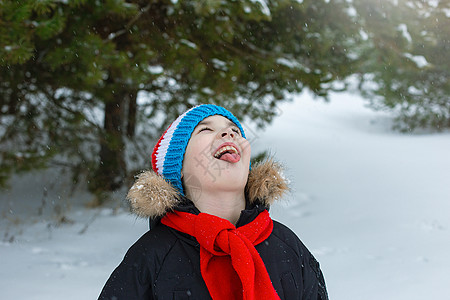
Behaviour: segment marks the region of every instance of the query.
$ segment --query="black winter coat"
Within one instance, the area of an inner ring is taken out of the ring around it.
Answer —
[[[194,238],[160,223],[145,234],[130,248],[122,262],[111,275],[98,299],[155,299],[162,300],[185,299],[211,299],[200,272],[200,250],[198,242]],[[274,287],[281,299],[305,299],[324,300],[328,299],[323,276],[319,268],[319,264],[308,250],[292,231],[280,223],[275,221],[273,231],[269,238],[255,247],[265,264]],[[238,226],[246,224],[254,219],[260,211],[260,207],[255,207],[242,213]],[[221,280],[220,274],[217,274],[217,280]]]
[[[98,299],[132,300],[154,299],[162,300],[185,299],[211,299],[200,270],[200,246],[195,238],[171,228],[159,222],[162,213],[155,213],[154,209],[149,213],[148,206],[146,212],[138,211],[143,208],[134,208],[138,215],[149,217],[155,221],[150,230],[146,233],[129,249],[120,265],[115,269],[106,283]],[[324,279],[318,262],[293,232],[281,223],[274,221],[272,234],[263,242],[255,246],[263,261],[276,291],[281,299],[328,300]],[[247,209],[242,212],[236,226],[240,227],[254,220],[263,209],[268,209],[268,203],[261,201],[248,201]],[[187,198],[167,209],[174,209],[199,214],[198,210]],[[142,178],[135,185],[141,194],[145,182],[152,186],[156,183]],[[142,200],[131,194],[132,188],[128,196],[132,205]],[[221,274],[217,274],[217,280],[221,280]],[[148,196],[148,190],[145,197],[155,199]]]

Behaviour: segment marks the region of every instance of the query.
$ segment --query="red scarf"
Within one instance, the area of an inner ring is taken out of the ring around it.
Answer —
[[[274,289],[262,259],[254,246],[262,242],[269,237],[273,229],[273,222],[269,215],[268,211],[264,210],[255,220],[250,223],[237,228],[229,221],[203,212],[198,215],[176,211],[167,213],[161,222],[172,228],[190,235],[196,238],[200,245],[200,261],[201,273],[211,296],[215,300],[244,299],[242,300],[280,299]]]

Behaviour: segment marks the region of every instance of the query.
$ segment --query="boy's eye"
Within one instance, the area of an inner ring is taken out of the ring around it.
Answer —
[[[212,131],[212,129],[208,127],[204,127],[202,128],[197,132],[208,131]]]
[[[235,128],[232,128],[232,132],[233,131],[240,135],[241,134],[239,129]]]

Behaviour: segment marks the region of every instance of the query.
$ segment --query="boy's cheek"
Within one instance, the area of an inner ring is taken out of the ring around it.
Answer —
[[[245,155],[246,154],[251,154],[251,146],[249,141],[243,138],[242,139],[242,140],[240,144],[240,146],[241,148]]]

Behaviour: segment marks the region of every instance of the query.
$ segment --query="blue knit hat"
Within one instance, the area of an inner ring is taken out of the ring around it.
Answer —
[[[209,116],[220,115],[227,118],[235,124],[240,130],[245,139],[245,133],[240,123],[234,115],[223,107],[210,104],[204,104],[192,108],[180,115],[168,128],[163,134],[155,146],[152,155],[152,167],[155,172],[161,175],[173,185],[184,196],[184,192],[181,179],[181,173],[184,155],[187,146],[192,133],[198,123]]]

